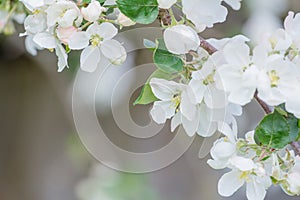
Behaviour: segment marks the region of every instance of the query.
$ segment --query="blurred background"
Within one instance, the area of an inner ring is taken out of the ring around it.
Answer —
[[[138,200],[142,199],[149,200],[223,200],[217,193],[217,181],[225,171],[215,171],[206,164],[209,155],[203,159],[198,158],[199,148],[204,140],[197,136],[191,147],[181,158],[171,165],[158,171],[144,174],[137,174],[121,173],[106,167],[90,155],[81,142],[75,128],[72,113],[72,89],[75,76],[78,69],[79,52],[73,52],[70,56],[69,61],[70,69],[65,69],[62,73],[58,73],[56,67],[56,56],[48,51],[40,51],[36,57],[30,56],[24,49],[24,39],[15,34],[8,37],[0,35],[0,131],[1,135],[0,144],[0,200]],[[274,30],[282,26],[282,21],[287,14],[287,10],[300,11],[300,0],[244,0],[240,11],[231,10],[227,21],[223,24],[218,24],[212,29],[206,30],[202,35],[207,38],[213,37],[218,38],[230,37],[241,32],[251,38],[254,43],[266,32]],[[121,74],[136,66],[146,63],[151,63],[151,53],[146,50],[139,50],[131,54],[124,66],[113,69],[108,72],[104,89],[97,91],[96,107],[98,112],[99,123],[105,124],[107,137],[120,146],[130,149],[147,150],[152,150],[169,142],[175,136],[170,133],[168,122],[158,135],[142,143],[142,147],[133,147],[138,140],[124,135],[113,120],[109,99],[105,97],[110,93],[111,87]],[[244,108],[244,113],[238,120],[242,134],[254,128],[264,114],[256,103],[252,102]],[[146,125],[150,120],[148,112],[151,106],[132,106],[132,103],[139,93],[138,89],[133,95],[129,105],[121,99],[118,100],[120,107],[129,107],[132,119],[141,126]],[[267,195],[266,200],[280,200],[289,198],[277,187],[273,187]],[[246,199],[244,189],[227,199]],[[124,92],[134,80],[133,76],[128,86],[124,85]],[[17,26],[17,32],[23,32],[22,26]],[[84,84],[81,91],[84,99]],[[157,23],[150,26],[158,26]],[[300,199],[296,197],[288,199]]]

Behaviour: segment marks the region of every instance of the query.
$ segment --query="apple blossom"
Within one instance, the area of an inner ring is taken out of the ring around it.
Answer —
[[[156,39],[156,43],[149,41],[145,46],[154,52],[154,64],[158,67],[159,75],[155,74],[148,79],[150,90],[143,90],[141,95],[145,100],[139,104],[154,103],[150,113],[155,122],[162,124],[170,119],[172,132],[181,124],[188,136],[198,135],[204,137],[211,137],[217,130],[225,136],[215,141],[210,151],[211,157],[207,162],[214,169],[229,168],[230,172],[223,175],[218,184],[218,190],[221,195],[227,197],[232,195],[246,183],[246,195],[249,200],[263,200],[271,183],[278,184],[288,195],[300,195],[300,157],[286,147],[290,144],[299,155],[300,150],[292,145],[299,140],[300,94],[300,13],[289,12],[284,22],[284,28],[274,29],[278,24],[276,20],[263,26],[253,38],[259,38],[259,43],[252,48],[246,43],[251,41],[243,35],[237,35],[231,38],[211,39],[205,40],[199,36],[199,32],[225,21],[228,13],[228,5],[235,10],[241,9],[241,0],[183,0],[178,3],[174,0],[134,1],[138,6],[131,5],[133,1],[119,0],[97,1],[43,0],[39,1],[29,0],[20,0],[30,12],[24,22],[25,10],[19,6],[19,2],[11,1],[8,7],[0,9],[0,30],[9,33],[15,31],[13,21],[24,23],[25,33],[19,35],[25,37],[25,47],[30,54],[36,55],[37,51],[45,48],[55,52],[58,58],[58,72],[68,66],[68,53],[72,50],[82,50],[80,58],[80,66],[82,70],[89,72],[95,71],[101,59],[108,59],[113,65],[121,65],[126,59],[126,50],[119,41],[113,39],[118,33],[117,27],[130,26],[138,22],[150,24],[158,17],[162,21],[163,39]],[[242,115],[242,107],[254,99],[257,100],[267,114],[261,121],[254,131],[246,133],[245,138],[238,138],[238,125],[236,117]],[[269,21],[270,13],[265,13],[263,8],[268,7],[277,13],[282,9],[270,4],[270,0],[266,0],[261,2],[255,17],[249,21],[250,27],[257,22],[257,18],[262,22]],[[174,14],[180,13],[181,22]],[[173,6],[181,12],[173,12]]]
[[[220,66],[217,70],[218,75],[220,78],[219,86],[223,86],[226,92],[229,92],[229,96],[228,98],[229,102],[235,103],[240,105],[244,105],[250,102],[254,95],[257,85],[257,76],[259,72],[258,68],[254,65],[251,64],[250,52],[250,48],[246,44],[242,42],[233,42],[226,45],[223,50],[224,57],[227,63]]]
[[[63,0],[57,2],[50,5],[45,11],[47,14],[47,23],[48,27],[52,27],[53,26],[57,23],[62,27],[68,27],[73,25],[74,22],[78,27],[81,23],[83,18],[79,9],[75,3],[71,1]]]
[[[183,54],[187,53],[191,50],[192,50],[196,51],[198,48],[200,44],[200,40],[195,30],[194,31],[191,27],[184,25],[175,25],[177,26],[170,27],[165,30],[164,35],[164,40],[167,48],[171,53],[178,54]],[[178,42],[173,42],[176,41]]]
[[[213,24],[220,22],[224,22],[226,18],[228,12],[226,8],[225,7],[221,5],[221,1],[219,0],[212,0],[208,1],[204,0],[196,0],[198,1],[190,0],[182,0],[183,10],[182,10],[189,20],[191,20],[195,25],[199,32],[203,31],[207,26],[209,28],[213,26]]]
[[[101,57],[101,54],[108,59],[112,64],[119,65],[125,61],[126,57],[126,52],[123,46],[117,41],[112,39],[116,35],[118,31],[111,23],[105,22],[99,25],[95,23],[88,27],[86,31],[87,37],[85,41],[90,40],[90,44],[88,47],[88,42],[81,54],[80,61],[80,65],[82,70],[89,72],[95,71]]]
[[[96,22],[99,18],[102,12],[107,10],[105,8],[101,6],[99,2],[95,0],[92,0],[90,4],[86,7],[84,7],[81,9],[81,13],[82,13],[84,19],[90,22]]]

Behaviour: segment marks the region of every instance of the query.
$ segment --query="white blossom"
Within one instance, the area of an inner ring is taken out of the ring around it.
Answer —
[[[95,23],[88,27],[87,32],[86,30],[87,38],[91,43],[89,46],[85,47],[81,54],[80,63],[81,69],[88,72],[92,72],[95,71],[100,60],[101,55],[107,58],[112,64],[119,65],[125,61],[126,57],[126,52],[123,46],[118,41],[111,39],[116,35],[118,31],[111,23],[106,22],[99,25],[99,24]]]
[[[219,87],[224,87],[225,91],[229,93],[228,101],[233,103],[241,105],[245,105],[251,101],[254,95],[257,85],[257,76],[259,71],[257,67],[253,65],[250,57],[250,49],[245,43],[241,42],[232,42],[227,44],[224,48],[222,52],[227,63],[219,67],[217,70],[218,75],[220,79],[218,83]]]
[[[258,83],[257,87],[258,91],[258,97],[264,101],[271,106],[275,106],[285,102],[286,101],[286,97],[289,93],[293,94],[296,87],[294,84],[297,79],[297,75],[296,66],[291,62],[287,60],[283,60],[282,56],[273,55],[264,60],[264,65],[259,74],[257,79]]]
[[[84,19],[90,22],[96,22],[99,18],[102,12],[107,10],[105,9],[107,8],[102,7],[98,1],[94,0],[92,0],[87,7],[83,7],[81,10],[81,12],[83,16]]]
[[[167,119],[171,119],[176,113],[177,112],[179,112],[179,108],[181,101],[181,94],[184,89],[185,89],[186,85],[177,83],[173,81],[169,81],[162,79],[152,78],[150,82],[150,85],[152,89],[153,93],[160,101],[155,101],[152,109],[150,113],[154,121],[160,124],[165,123]]]
[[[182,0],[183,9],[183,13],[187,16],[187,18],[193,22],[197,28],[198,31],[200,32],[204,30],[207,26],[209,28],[213,26],[213,24],[226,21],[225,20],[228,12],[225,7],[221,5],[221,1],[219,0],[196,0],[198,1],[192,0]]]
[[[62,0],[52,4],[44,11],[47,13],[47,23],[48,27],[52,27],[53,26],[57,23],[62,27],[68,27],[72,26],[74,22],[78,27],[81,23],[83,18],[79,9],[75,3],[71,1]]]
[[[183,54],[187,53],[191,50],[192,50],[196,51],[199,47],[200,43],[199,35],[198,37],[197,32],[190,27],[185,25],[175,25],[177,26],[170,27],[165,30],[164,35],[164,40],[167,48],[171,53],[178,54]]]

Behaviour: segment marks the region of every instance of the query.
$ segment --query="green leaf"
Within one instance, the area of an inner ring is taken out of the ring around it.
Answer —
[[[145,105],[153,102],[158,100],[153,93],[151,87],[149,83],[146,83],[143,87],[141,92],[139,96],[133,104],[133,105],[142,104],[140,105]]]
[[[300,135],[300,128],[298,126],[298,120],[294,115],[289,113],[287,118],[286,118],[290,128],[290,142],[297,141],[297,140]]]
[[[117,5],[121,12],[132,20],[139,23],[144,24],[149,24],[151,23],[157,18],[159,11],[157,0],[117,0]]]
[[[177,77],[177,74],[172,74],[166,73],[158,69],[154,71],[148,79],[143,87],[143,88],[139,96],[135,101],[133,104],[133,105],[142,104],[140,105],[145,105],[153,102],[158,100],[153,93],[151,87],[149,83],[152,78],[159,78],[167,80],[171,80]]]
[[[158,39],[157,41],[156,39],[157,47],[154,53],[154,62],[157,67],[161,70],[167,73],[174,73],[179,72],[183,70],[183,66],[184,64],[181,58],[177,55],[170,53],[167,49],[163,40],[162,39]]]
[[[290,143],[290,128],[288,123],[286,119],[276,111],[266,116],[265,116],[258,126],[255,131],[257,142],[261,143],[263,145],[268,146],[272,148],[279,149],[283,148],[288,144]]]

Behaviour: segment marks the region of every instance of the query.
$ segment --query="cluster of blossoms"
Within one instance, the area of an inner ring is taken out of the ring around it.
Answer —
[[[30,12],[24,21],[25,32],[20,36],[26,36],[26,49],[35,56],[38,50],[45,48],[55,52],[58,57],[58,72],[68,66],[68,53],[72,50],[82,50],[80,64],[82,71],[93,72],[97,68],[100,58],[104,57],[116,66],[122,64],[126,58],[126,52],[121,43],[113,39],[119,33],[116,27],[131,26],[137,23],[147,24],[152,23],[162,11],[165,15],[160,16],[164,29],[163,38],[153,42],[145,40],[145,46],[153,51],[154,62],[158,68],[148,80],[135,104],[143,104],[154,103],[150,114],[157,123],[162,124],[171,118],[171,132],[181,124],[189,137],[197,134],[203,137],[209,137],[218,131],[226,135],[215,142],[211,150],[212,159],[207,162],[214,169],[229,168],[233,170],[221,177],[218,185],[219,193],[224,196],[230,196],[245,183],[247,183],[247,198],[251,200],[263,200],[267,190],[272,184],[279,184],[288,195],[300,195],[300,157],[290,150],[288,145],[298,141],[300,137],[300,87],[300,28],[300,14],[289,13],[284,22],[284,27],[272,33],[266,33],[252,51],[247,43],[249,39],[241,35],[232,38],[203,40],[198,34],[216,23],[224,22],[228,13],[226,4],[236,10],[240,9],[242,0],[183,0],[179,2],[175,0],[134,0],[130,1],[122,0],[113,1],[89,0],[78,1],[62,0],[20,0]],[[252,101],[255,97],[268,113],[255,130],[246,134],[246,139],[237,139],[237,123],[235,117],[242,115],[242,107]],[[6,13],[8,17],[4,23],[0,21],[0,28],[5,26],[18,16],[14,11]],[[178,22],[173,13],[173,6],[182,9],[183,19]]]
[[[247,198],[251,200],[264,199],[267,189],[273,184],[279,184],[286,193],[290,195],[300,195],[300,183],[299,179],[300,173],[300,157],[295,155],[293,151],[285,150],[279,150],[271,149],[257,145],[254,139],[254,131],[247,132],[244,139],[237,139],[237,132],[233,130],[226,124],[219,124],[219,128],[225,137],[220,138],[215,142],[211,151],[211,155],[213,159],[208,160],[208,164],[215,169],[220,169],[229,168],[231,171],[223,175],[219,181],[218,188],[220,194],[226,197],[230,196],[246,183],[246,190]]]
[[[164,33],[164,39],[165,45],[169,52],[180,57],[184,62],[183,76],[179,78],[179,82],[169,81],[164,79],[152,78],[150,84],[153,93],[159,100],[155,101],[151,113],[153,119],[158,123],[163,123],[168,119],[172,119],[171,126],[172,132],[180,123],[190,137],[196,133],[206,138],[218,131],[227,136],[216,141],[211,151],[212,159],[207,162],[214,169],[229,168],[233,170],[220,178],[218,190],[222,196],[230,196],[246,182],[248,199],[253,200],[264,199],[267,190],[272,184],[279,184],[288,195],[299,195],[300,185],[299,156],[295,156],[293,152],[285,150],[285,146],[291,141],[287,140],[279,149],[271,137],[265,145],[257,144],[254,139],[254,131],[246,134],[246,140],[237,138],[236,122],[234,117],[242,114],[241,106],[248,104],[255,96],[269,106],[279,108],[282,104],[286,105],[281,111],[288,120],[291,115],[296,121],[288,131],[296,127],[296,136],[299,136],[299,125],[296,118],[300,118],[299,89],[300,82],[299,43],[300,32],[295,27],[300,27],[300,13],[295,16],[291,11],[284,22],[284,29],[280,29],[273,33],[264,35],[263,40],[254,49],[251,55],[248,43],[249,39],[240,35],[222,40],[210,39],[206,40],[218,50],[210,54],[200,46],[200,40],[196,31],[189,26],[180,24],[168,27]],[[281,121],[270,121],[261,125],[266,126],[263,133],[267,134],[270,127],[267,123],[281,123]],[[279,138],[282,142],[285,138]]]
[[[102,56],[108,59],[112,64],[119,65],[125,61],[126,57],[126,52],[123,46],[117,41],[113,39],[117,34],[118,30],[114,25],[126,26],[134,23],[116,9],[109,10],[110,5],[101,5],[99,1],[93,0],[89,3],[82,1],[75,2],[67,0],[50,0],[40,1],[22,0],[27,9],[31,11],[31,14],[27,16],[24,22],[25,32],[20,36],[26,36],[25,44],[27,49],[32,55],[36,55],[38,50],[45,48],[51,51],[54,50],[58,58],[58,71],[60,72],[66,67],[68,67],[68,53],[72,50],[83,50],[81,54],[80,63],[81,69],[85,71],[92,72],[95,70]],[[108,14],[112,14],[110,18],[107,17]]]

